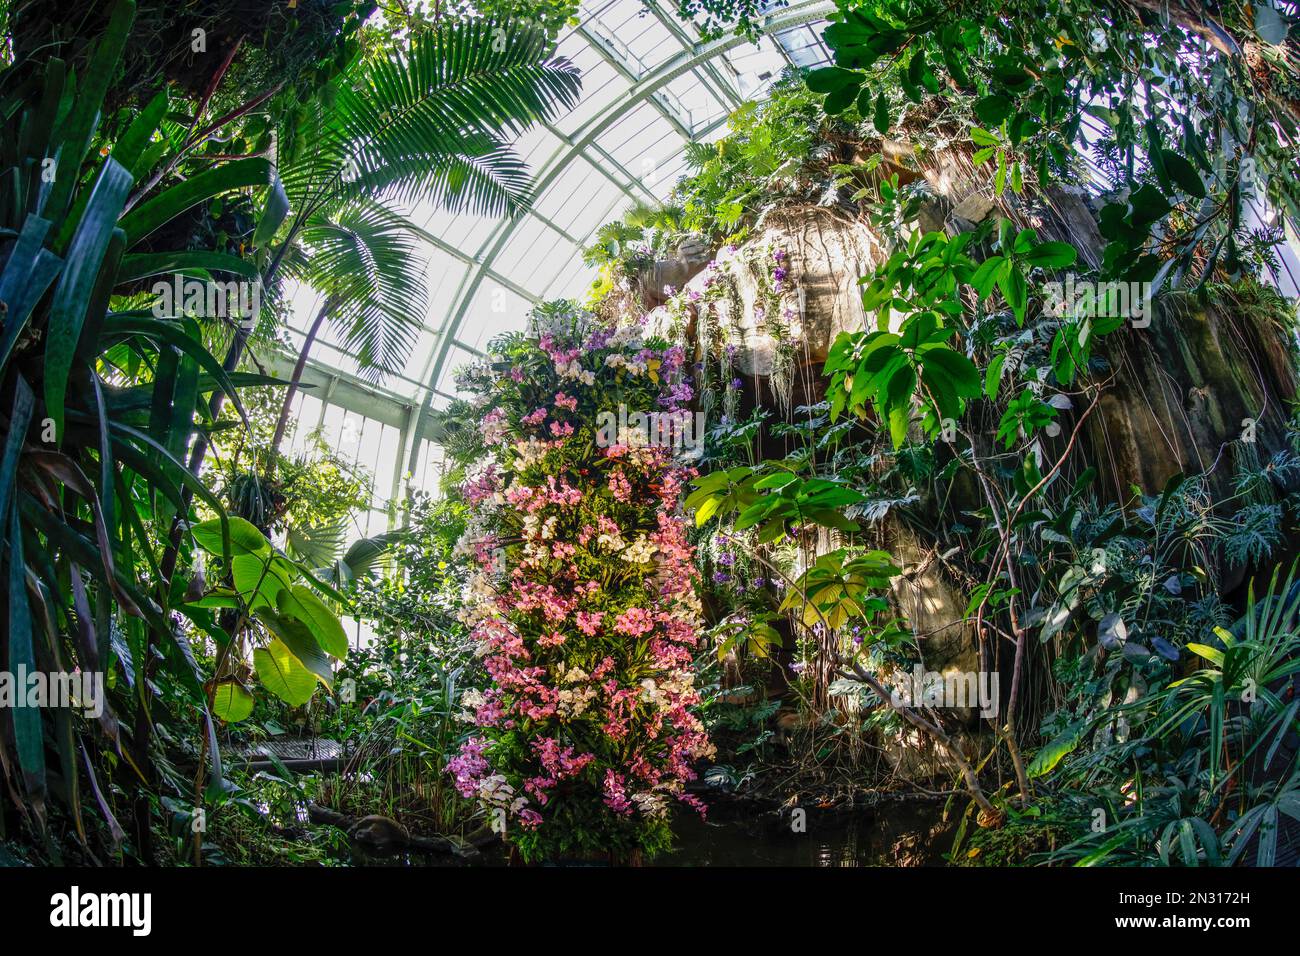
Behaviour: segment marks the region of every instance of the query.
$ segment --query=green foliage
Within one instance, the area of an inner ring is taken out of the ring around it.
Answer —
[[[728,134],[713,144],[689,146],[686,156],[692,171],[674,189],[675,200],[683,206],[682,227],[720,238],[734,233],[759,210],[761,203],[770,199],[773,186],[793,174],[797,162],[807,157],[815,144],[822,118],[815,101],[795,78],[787,75],[775,84],[765,101],[744,103],[728,118]]]
[[[1300,109],[1300,69],[1293,47],[1278,41],[1296,26],[1292,10],[1255,22],[1246,6],[1216,21],[1185,7],[1172,14],[1147,13],[1102,0],[1089,4],[978,4],[955,10],[924,0],[844,0],[823,38],[834,54],[834,65],[811,71],[807,82],[832,116],[852,109],[874,117],[878,131],[886,135],[900,123],[889,106],[889,92],[900,88],[909,104],[922,105],[937,97],[971,102],[978,124],[969,128],[975,164],[994,160],[993,191],[1000,197],[1009,183],[1018,194],[1032,175],[1041,189],[1054,179],[1073,178],[1073,151],[1093,143],[1118,193],[1101,211],[1101,232],[1106,241],[1103,274],[1175,289],[1199,272],[1202,287],[1219,266],[1235,277],[1251,268],[1243,251],[1252,244],[1243,213],[1245,201],[1260,192],[1294,219],[1300,216],[1300,194],[1291,173]],[[1246,50],[1255,50],[1281,81],[1265,88],[1256,83]],[[1084,121],[1102,127],[1100,143]],[[1018,292],[1007,296],[1020,316]]]
[[[617,263],[627,271],[669,255],[682,238],[702,234],[713,244],[742,235],[768,201],[801,186],[799,168],[817,146],[825,116],[798,76],[788,72],[774,83],[764,101],[743,103],[728,119],[728,134],[712,143],[687,143],[685,155],[690,171],[678,181],[664,208],[635,207],[617,221],[603,226],[583,255],[590,264]]]
[[[542,29],[509,24],[501,46],[490,24],[444,24],[399,56],[384,42],[363,54],[356,9],[335,5],[329,22],[304,11],[291,15],[297,39],[220,50],[191,99],[184,83],[149,89],[157,57],[123,63],[159,23],[156,4],[114,3],[95,41],[67,44],[72,62],[50,57],[57,44],[28,49],[23,31],[4,83],[8,189],[0,206],[0,298],[8,308],[0,353],[8,426],[0,482],[8,587],[4,660],[106,674],[109,700],[97,727],[73,713],[23,712],[4,757],[9,794],[23,794],[34,830],[64,812],[78,838],[152,858],[151,815],[199,802],[228,794],[215,721],[248,724],[263,707],[255,683],[291,706],[307,702],[346,652],[339,587],[365,574],[383,554],[382,539],[342,548],[348,512],[370,499],[368,478],[313,444],[298,461],[267,456],[270,395],[261,391],[251,421],[238,390],[275,381],[237,368],[245,336],[226,318],[166,313],[144,291],[155,276],[265,281],[268,304],[255,335],[269,337],[282,301],[276,278],[312,280],[333,305],[332,317],[369,370],[386,370],[403,363],[424,304],[412,224],[371,201],[378,190],[434,196],[457,209],[518,213],[529,197],[521,163],[504,143],[576,99],[578,74],[564,61],[548,61]],[[196,777],[174,772],[173,751],[196,744],[210,768]],[[149,782],[127,843],[119,795],[139,791],[141,775]],[[197,477],[209,440],[226,452],[218,469]],[[280,54],[310,65],[284,89]],[[57,767],[60,785],[49,787],[46,772]],[[250,520],[228,517],[222,499]]]
[[[618,220],[603,224],[595,233],[594,242],[583,250],[584,261],[590,266],[604,266],[617,263],[625,269],[633,269],[651,264],[658,257],[665,257],[670,253],[669,244],[673,238],[685,231],[683,224],[684,210],[678,207],[636,203]]]
[[[758,543],[765,543],[782,539],[805,521],[843,530],[853,530],[856,526],[841,515],[840,508],[866,499],[841,481],[816,477],[802,478],[791,471],[776,467],[766,473],[764,468],[742,467],[716,471],[692,482],[696,490],[685,499],[684,508],[694,512],[697,527],[715,518],[721,519],[734,518],[733,525],[736,532],[756,527]]]
[[[779,14],[779,8],[786,5],[786,0],[779,0],[774,4],[758,0],[677,0],[676,11],[679,18],[697,28],[704,39],[720,37],[733,30],[737,33],[757,40],[763,20],[774,8]]]
[[[222,422],[228,426],[214,435],[217,464],[208,475],[215,492],[233,513],[247,519],[270,536],[282,540],[286,552],[337,585],[353,571],[344,546],[356,512],[369,507],[373,499],[373,483],[369,475],[348,456],[328,447],[319,431],[309,432],[296,455],[277,454],[270,448],[283,398],[282,388],[249,388],[242,394],[249,428],[237,428],[234,413],[223,412]]]
[[[234,640],[233,634],[212,621],[206,609],[217,607],[233,609],[238,616],[233,633],[237,637],[241,626],[255,620],[266,644],[253,649],[255,671],[266,688],[292,706],[301,706],[311,698],[317,681],[331,688],[334,676],[328,657],[341,659],[347,655],[347,640],[338,618],[302,580],[323,588],[306,567],[278,552],[258,529],[239,516],[201,522],[191,529],[197,543],[214,558],[230,555],[225,575],[234,586],[214,588],[178,608],[223,649],[220,660],[227,660]],[[219,693],[230,714],[251,714],[252,699],[244,706],[247,689],[231,687],[238,679],[224,677],[219,663],[215,696]]]
[[[1282,691],[1300,669],[1295,625],[1300,599],[1293,572],[1282,580],[1275,571],[1266,597],[1257,603],[1252,589],[1245,614],[1231,630],[1215,626],[1204,643],[1191,642],[1186,647],[1202,659],[1201,667],[1186,677],[1170,680],[1168,676],[1128,704],[1097,711],[1072,725],[1070,740],[1053,744],[1039,762],[1048,782],[1075,800],[1103,808],[1102,814],[1077,827],[1088,832],[1049,854],[1049,860],[1080,865],[1127,865],[1158,859],[1163,865],[1231,865],[1245,859],[1262,866],[1274,865],[1281,816],[1300,820],[1299,779],[1282,764],[1286,738],[1297,729],[1297,703]]]
[[[16,752],[5,757],[12,793],[24,793],[39,828],[47,814],[47,752],[56,754],[64,784],[56,792],[80,834],[85,832],[77,769],[84,765],[110,842],[120,847],[124,834],[95,775],[117,761],[84,761],[75,754],[80,738],[106,754],[122,747],[118,710],[147,712],[160,681],[213,731],[202,679],[187,639],[172,626],[191,571],[188,562],[158,567],[172,517],[186,515],[188,495],[198,496],[226,522],[218,501],[180,460],[193,439],[209,426],[208,399],[217,393],[235,397],[239,379],[209,353],[199,320],[121,307],[146,238],[156,256],[163,228],[195,206],[238,190],[275,188],[275,171],[262,157],[215,164],[182,179],[166,176],[183,158],[167,153],[178,130],[160,109],[149,110],[115,139],[102,139],[96,124],[132,27],[133,3],[116,3],[107,27],[76,76],[56,57],[12,66],[8,75],[39,73],[38,85],[6,84],[5,103],[8,189],[0,213],[5,236],[0,298],[7,304],[4,341],[0,348],[8,429],[0,475],[0,512],[7,542],[8,625],[4,639],[6,659],[46,670],[79,667],[87,673],[109,673],[116,691],[96,729],[65,711],[48,716],[30,708],[15,722]],[[183,249],[190,272],[209,277],[231,271],[231,259],[210,250]],[[220,757],[209,750],[215,779],[220,779]]]
[[[529,20],[477,20],[443,22],[415,30],[407,46],[353,63],[329,85],[329,109],[315,112],[301,122],[295,134],[312,142],[312,150],[296,154],[282,166],[283,193],[272,193],[276,212],[290,206],[295,214],[257,237],[263,243],[282,236],[273,262],[326,297],[314,329],[326,319],[336,330],[339,343],[357,358],[361,375],[376,378],[403,369],[426,313],[425,263],[416,255],[416,240],[429,235],[388,204],[427,201],[453,212],[516,216],[530,204],[528,169],[507,143],[535,123],[546,121],[576,102],[580,86],[578,71],[564,58],[550,58],[545,30]]]
[[[416,253],[422,230],[407,218],[366,196],[323,210],[303,223],[295,244],[286,255],[283,266],[287,275],[304,282],[326,299],[322,309],[337,334],[338,345],[355,358],[362,377],[374,378],[403,369],[427,311],[426,262]]]
[[[911,421],[912,399],[919,386],[925,411],[923,429],[932,436],[939,432],[945,420],[956,421],[961,415],[966,401],[981,395],[979,375],[971,361],[945,343],[955,330],[941,327],[935,313],[923,313],[904,323],[902,334],[883,332],[842,334],[833,345],[824,370],[832,377],[828,392],[831,398],[830,413],[833,422],[844,409],[861,416],[869,402],[883,421],[887,421],[894,447],[903,445]]]
[[[501,23],[512,22],[524,22],[534,24],[542,29],[550,40],[554,40],[564,27],[578,25],[580,5],[576,0],[447,0],[435,4],[402,2],[402,0],[385,0],[379,3],[386,29],[400,29],[415,34],[435,29],[447,19],[479,17]]]
[[[779,610],[800,609],[804,626],[811,628],[819,624],[838,630],[854,620],[868,625],[877,615],[888,611],[888,602],[870,592],[888,589],[891,579],[901,572],[892,565],[889,555],[878,550],[853,555],[841,549],[819,556],[797,581],[798,588],[789,590]]]
[[[1057,412],[1051,405],[1038,399],[1030,389],[1026,388],[1015,398],[1009,402],[1000,420],[996,437],[1008,449],[1021,439],[1029,438],[1052,422],[1056,418]]]
[[[379,812],[403,823],[412,833],[467,833],[483,822],[472,803],[458,795],[445,768],[465,729],[465,710],[460,700],[468,688],[472,657],[467,649],[457,655],[444,644],[421,645],[418,641],[383,638],[356,656],[346,672],[356,674],[357,699],[354,704],[344,703],[332,720],[338,735],[355,743],[354,772],[329,775],[320,780],[318,802],[356,818]]]
[[[962,330],[959,323],[968,314],[962,291],[967,286],[982,301],[998,289],[1021,327],[1025,324],[1029,297],[1027,275],[1035,269],[1061,269],[1074,263],[1077,251],[1064,242],[1038,240],[1034,229],[1015,231],[1008,220],[997,223],[995,249],[977,265],[965,251],[982,243],[994,229],[992,223],[950,238],[941,233],[914,234],[863,282],[863,309],[879,316],[880,331],[841,334],[832,346],[824,370],[832,378],[827,390],[832,422],[845,410],[862,417],[869,405],[888,429],[896,449],[906,440],[915,402],[923,412],[922,431],[931,439],[947,428],[950,435],[965,413],[967,401],[983,397],[997,401],[1005,355],[992,356],[982,375],[968,356],[947,343]],[[1027,388],[1009,404],[996,434],[1008,449],[1019,439],[1027,439],[1055,417],[1055,409]],[[1062,385],[1072,381],[1076,370],[1088,363],[1084,351],[1094,335],[1119,327],[1098,323],[1081,332],[1074,326],[1062,326],[1053,342],[1053,362]],[[896,312],[903,315],[896,324],[892,317]]]
[[[1108,773],[1127,773],[1115,806],[1159,794],[1148,835],[1136,838],[1132,860],[1224,860],[1223,820],[1199,813],[1198,766],[1119,740],[1128,708],[1154,707],[1185,669],[1191,646],[1230,618],[1221,587],[1230,570],[1264,560],[1279,546],[1290,522],[1290,458],[1238,462],[1238,495],[1213,502],[1205,480],[1177,477],[1157,496],[1138,488],[1124,505],[1099,506],[1091,489],[1098,472],[1075,459],[1094,433],[1118,352],[1125,311],[1113,291],[1121,282],[1222,293],[1214,277],[1238,281],[1269,263],[1278,231],[1247,226],[1246,204],[1258,197],[1295,219],[1294,147],[1300,110],[1290,8],[1260,25],[1247,7],[1209,21],[1198,10],[1142,11],[1114,4],[961,7],[912,2],[845,0],[824,38],[836,62],[803,78],[827,115],[806,124],[813,142],[774,166],[764,137],[739,124],[715,146],[698,149],[700,168],[673,196],[687,218],[701,202],[708,214],[690,223],[714,245],[741,241],[765,209],[818,205],[866,224],[885,252],[861,283],[866,328],[842,334],[829,349],[826,398],[776,422],[765,408],[743,413],[724,387],[735,367],[706,296],[693,306],[703,348],[702,405],[726,412],[710,436],[688,500],[713,578],[722,659],[729,665],[772,655],[773,635],[788,625],[800,675],[791,688],[816,715],[839,684],[848,661],[873,669],[902,659],[908,634],[889,640],[888,581],[865,584],[847,575],[848,557],[880,544],[872,529],[921,542],[916,564],[965,592],[967,625],[979,636],[981,659],[1015,648],[1018,708],[998,728],[1021,799],[999,802],[1009,834],[975,841],[990,855],[1058,851],[1091,822],[1082,796]],[[630,218],[602,232],[602,264],[643,265],[672,251],[686,224],[674,211],[673,222]],[[1099,209],[1103,256],[1086,262],[1051,215],[1052,191],[1082,184]],[[975,228],[929,195],[930,183],[972,165],[999,215],[977,211]],[[1289,806],[1288,785],[1275,769],[1254,781],[1275,807]],[[792,585],[780,598],[745,587],[757,568]],[[1065,278],[1102,290],[1091,300],[1059,296]],[[853,630],[872,649],[860,658],[845,638]],[[716,560],[749,551],[744,572]],[[828,488],[836,500],[819,510],[814,497]],[[726,162],[744,155],[759,177]],[[1040,721],[1062,694],[1071,702]],[[1275,318],[1288,336],[1295,318]],[[1257,82],[1263,67],[1278,85]]]
[[[336,738],[356,742],[355,772],[325,778],[319,800],[334,809],[356,816],[381,812],[403,822],[412,832],[464,832],[471,829],[476,807],[459,796],[444,768],[465,734],[465,709],[461,701],[466,691],[486,688],[487,676],[473,653],[467,630],[457,617],[470,567],[456,546],[466,527],[467,507],[455,499],[418,496],[408,504],[404,526],[384,537],[383,573],[355,575],[345,589],[354,614],[373,627],[374,640],[349,655],[335,679],[351,681],[355,699],[338,701],[338,708],[325,717],[323,729]]]
[[[382,575],[357,577],[347,589],[359,617],[371,622],[383,642],[391,644],[394,655],[403,647],[412,652],[419,648],[440,649],[450,658],[456,658],[456,648],[466,640],[466,630],[456,619],[468,570],[464,555],[458,554],[455,547],[465,530],[469,514],[464,502],[451,498],[432,499],[422,495],[413,499],[406,511],[404,527],[387,536],[385,557],[390,570]],[[395,656],[387,662],[395,674],[400,672],[399,661]]]
[[[297,221],[305,222],[335,202],[384,194],[400,200],[424,199],[453,211],[468,210],[488,215],[519,214],[528,202],[525,166],[503,139],[574,104],[581,86],[577,72],[565,59],[546,60],[547,39],[542,29],[522,21],[498,25],[480,20],[449,23],[414,36],[408,48],[358,65],[334,81],[330,109],[311,118],[299,134],[309,137],[313,149],[284,167],[281,175]]]

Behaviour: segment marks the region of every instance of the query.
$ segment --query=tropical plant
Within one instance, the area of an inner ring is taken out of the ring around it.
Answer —
[[[527,169],[507,142],[575,103],[581,85],[577,71],[564,58],[548,58],[545,31],[527,21],[442,21],[414,34],[407,49],[356,61],[331,85],[328,106],[312,113],[294,132],[314,144],[281,168],[284,189],[277,202],[292,210],[270,267],[317,290],[325,299],[306,332],[271,446],[279,448],[298,382],[322,326],[328,322],[336,331],[339,345],[356,357],[360,374],[378,378],[402,368],[425,316],[424,265],[415,254],[415,240],[428,235],[388,204],[418,200],[456,212],[516,216],[529,203]]]
[[[336,209],[324,211],[304,225],[283,265],[284,274],[323,295],[323,301],[306,330],[268,447],[276,451],[281,448],[299,383],[314,345],[326,323],[338,332],[338,340],[356,360],[360,374],[374,379],[402,369],[426,312],[425,263],[419,255],[417,240],[423,231],[403,215],[371,199],[355,199]]]
[[[253,265],[229,253],[187,249],[163,252],[147,247],[149,236],[196,205],[236,191],[273,188],[275,169],[262,157],[207,163],[182,181],[154,182],[154,168],[172,165],[168,151],[184,134],[167,116],[168,96],[160,93],[113,142],[96,137],[100,109],[130,31],[134,6],[127,0],[116,4],[108,27],[78,78],[57,58],[46,59],[38,78],[6,91],[6,168],[13,183],[0,211],[4,232],[0,298],[6,312],[1,362],[8,424],[0,475],[0,511],[4,516],[7,576],[4,655],[10,667],[116,675],[116,690],[95,731],[77,721],[71,710],[6,709],[17,751],[5,758],[11,794],[22,793],[32,828],[44,827],[49,772],[60,776],[59,796],[84,840],[87,824],[80,813],[82,766],[113,846],[125,837],[95,769],[150,779],[150,733],[154,683],[164,672],[207,725],[207,740],[215,740],[208,702],[189,644],[171,620],[189,582],[178,551],[160,562],[160,543],[174,517],[179,532],[190,513],[183,490],[204,500],[218,515],[211,540],[225,554],[232,548],[226,520],[217,500],[181,462],[193,437],[207,428],[206,399],[213,394],[237,398],[237,387],[259,377],[229,373],[209,352],[197,319],[122,307],[120,295],[164,267],[192,275],[255,278]],[[148,847],[148,804],[135,823],[140,848]],[[213,777],[220,780],[220,761],[213,748]]]
[[[1247,859],[1262,867],[1275,864],[1284,816],[1300,823],[1293,736],[1300,726],[1290,684],[1300,669],[1300,593],[1293,568],[1284,579],[1276,569],[1265,596],[1257,601],[1251,587],[1246,612],[1232,628],[1213,627],[1211,643],[1188,643],[1203,665],[1186,677],[1174,679],[1125,705],[1096,710],[1071,726],[1041,752],[1030,771],[1077,805],[1101,808],[1101,816],[1079,812],[1074,826],[1085,834],[1049,853],[1047,860],[1082,865],[1143,864],[1155,858],[1165,865],[1232,865]]]
[[[663,206],[634,205],[617,220],[600,227],[584,255],[589,264],[618,267],[625,272],[660,258],[666,258],[684,238],[704,236],[713,245],[742,237],[765,205],[798,188],[803,178],[799,173],[800,165],[814,158],[821,162],[841,158],[819,135],[827,120],[818,105],[817,98],[792,70],[777,78],[764,100],[745,102],[728,117],[728,134],[712,143],[688,143],[684,152],[689,171],[675,184],[670,197]],[[831,120],[828,125],[847,128],[847,124]]]
[[[1155,293],[1196,279],[1202,288],[1220,266],[1234,276],[1252,269],[1244,250],[1253,245],[1247,205],[1259,195],[1294,219],[1300,218],[1300,192],[1292,175],[1300,110],[1300,68],[1295,39],[1295,4],[1250,4],[1216,20],[1195,4],[1154,5],[1124,2],[992,4],[953,9],[934,3],[843,0],[825,37],[835,64],[810,72],[808,82],[832,116],[850,110],[871,117],[880,135],[892,134],[910,112],[936,98],[969,101],[974,117],[967,125],[974,163],[995,162],[993,184],[996,195],[1074,178],[1076,148],[1087,150],[1094,141],[1117,191],[1100,213],[1101,235],[1107,240],[1101,272],[1108,277],[1152,282]],[[1267,71],[1277,81],[1259,85],[1255,70]]]

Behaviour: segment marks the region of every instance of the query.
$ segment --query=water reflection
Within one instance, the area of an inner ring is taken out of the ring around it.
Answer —
[[[855,867],[941,864],[943,854],[951,843],[951,831],[939,823],[939,808],[933,805],[913,806],[896,805],[851,813],[808,810],[801,830],[791,826],[789,817],[779,818],[769,812],[732,812],[705,822],[692,813],[680,813],[675,821],[676,847],[649,864],[658,867]],[[379,855],[353,853],[350,861],[357,865],[382,866],[464,866],[464,862],[449,857],[414,853]],[[498,866],[507,865],[507,855],[499,845],[485,848],[476,865]],[[561,865],[604,865],[567,861]]]
[[[806,832],[795,832],[788,823],[769,819],[704,822],[693,816],[682,816],[676,823],[677,847],[654,862],[655,866],[745,866],[834,867],[890,866],[899,865],[895,850],[900,830],[928,834],[929,820],[917,819],[913,828],[908,821],[863,814],[820,818],[810,814]],[[935,848],[925,855],[937,857],[941,849]]]

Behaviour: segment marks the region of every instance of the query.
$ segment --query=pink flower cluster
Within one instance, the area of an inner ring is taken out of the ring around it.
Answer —
[[[484,756],[488,741],[483,736],[471,736],[462,746],[458,755],[447,762],[446,769],[454,778],[456,788],[462,796],[473,797],[478,794],[480,783],[490,770],[490,766]]]
[[[673,799],[702,812],[704,807],[684,790],[698,760],[713,753],[694,708],[700,703],[690,668],[700,632],[697,575],[679,503],[691,473],[662,448],[597,448],[589,425],[563,417],[575,414],[581,401],[600,408],[601,390],[625,373],[606,359],[626,337],[599,330],[577,345],[548,334],[536,345],[557,368],[552,408],[532,408],[536,400],[510,407],[510,372],[502,375],[497,405],[486,417],[494,436],[511,421],[522,423],[493,446],[494,464],[461,489],[468,501],[504,500],[506,506],[488,510],[488,535],[504,548],[504,561],[493,563],[475,551],[481,571],[496,582],[478,593],[474,635],[491,684],[471,713],[478,730],[448,767],[460,792],[506,811],[527,832],[544,841],[551,813],[562,803],[607,828],[661,827]],[[657,364],[659,377],[636,380],[650,406],[675,407],[683,396],[685,357],[680,348],[659,352],[638,346],[629,347],[624,360]],[[540,437],[546,443],[542,454],[532,454]]]

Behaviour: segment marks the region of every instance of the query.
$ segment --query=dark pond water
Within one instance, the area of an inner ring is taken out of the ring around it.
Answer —
[[[706,822],[691,814],[682,814],[675,820],[676,847],[649,864],[658,867],[840,867],[940,865],[951,841],[951,831],[938,823],[939,807],[933,804],[898,805],[838,813],[808,808],[801,828],[774,813],[733,809]],[[458,865],[448,858],[406,853],[389,857],[357,856],[351,861],[359,865],[384,866],[437,866]],[[505,866],[506,856],[499,846],[485,849],[480,865]]]
[[[734,819],[707,823],[693,815],[680,817],[675,826],[677,844],[674,850],[655,860],[652,865],[669,867],[730,866],[843,867],[894,865],[891,843],[879,820],[860,815],[838,820],[813,823],[805,832],[794,832],[788,823],[747,822]]]

